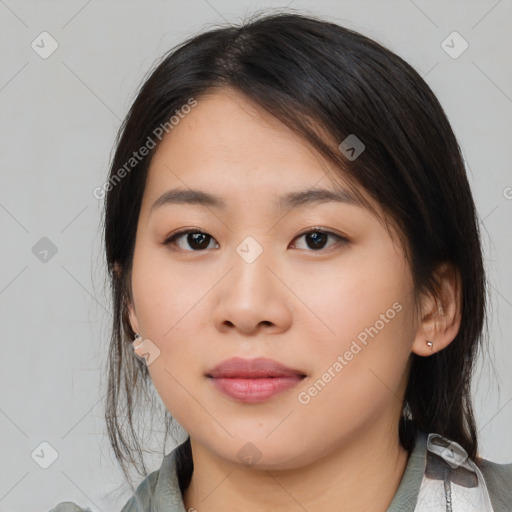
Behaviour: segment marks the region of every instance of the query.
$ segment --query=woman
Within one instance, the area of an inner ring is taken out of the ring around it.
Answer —
[[[106,256],[113,289],[114,323],[109,357],[110,371],[106,419],[114,452],[127,476],[125,463],[143,455],[132,422],[136,400],[151,380],[170,416],[187,432],[187,439],[165,456],[160,469],[145,477],[121,511],[245,510],[512,511],[512,465],[495,464],[480,458],[470,390],[472,365],[481,341],[485,315],[485,279],[475,207],[457,142],[438,100],[420,76],[398,56],[362,35],[321,19],[293,14],[261,16],[239,27],[220,28],[195,36],[167,54],[142,87],[120,131],[108,181],[99,192],[104,195]],[[58,512],[84,509],[65,501],[52,510]]]

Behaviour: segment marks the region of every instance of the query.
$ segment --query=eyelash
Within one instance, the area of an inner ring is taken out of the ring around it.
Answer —
[[[308,234],[317,233],[325,234],[333,237],[337,239],[337,242],[326,249],[321,249],[315,250],[311,249],[307,252],[325,252],[340,244],[345,245],[350,242],[347,238],[333,232],[321,229],[322,228],[313,228],[298,235],[294,240]],[[212,240],[216,240],[210,235],[200,229],[185,229],[175,233],[166,239],[162,244],[166,246],[172,245],[176,246],[175,242],[180,236],[192,233],[207,235]],[[184,252],[204,252],[208,249],[196,250],[182,250]],[[178,248],[174,250],[181,250]]]

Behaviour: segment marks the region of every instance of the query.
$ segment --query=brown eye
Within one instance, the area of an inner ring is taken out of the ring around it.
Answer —
[[[347,239],[341,236],[331,232],[318,230],[311,230],[300,235],[297,238],[305,237],[307,248],[317,251],[324,249],[330,237],[335,239],[335,242],[326,248],[329,248],[339,242],[343,243],[347,243],[349,241]]]
[[[192,249],[192,252],[196,252],[208,249],[211,241],[214,240],[212,236],[202,231],[196,230],[186,230],[176,233],[164,241],[164,245],[173,245],[185,251],[190,250],[185,247],[179,245],[178,241],[186,235],[185,242],[184,242],[188,247]]]

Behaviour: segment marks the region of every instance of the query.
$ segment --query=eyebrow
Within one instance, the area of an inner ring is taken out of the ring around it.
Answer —
[[[361,207],[362,203],[353,195],[348,191],[344,189],[332,190],[318,188],[309,190],[290,192],[278,198],[277,207],[283,209],[290,209],[295,207],[332,202],[342,203]],[[171,189],[163,194],[155,201],[151,207],[150,213],[157,208],[169,204],[194,204],[225,209],[228,203],[222,197],[214,195],[210,193],[195,189]]]

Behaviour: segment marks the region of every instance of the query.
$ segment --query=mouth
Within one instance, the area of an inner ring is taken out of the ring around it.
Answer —
[[[299,375],[306,376],[305,372],[301,370],[288,367],[274,360],[260,357],[259,358],[247,359],[239,357],[234,357],[224,360],[218,364],[207,373],[207,377],[218,378],[247,378],[252,379],[276,377],[274,378]]]
[[[287,367],[276,361],[264,358],[251,359],[231,358],[220,363],[206,374],[216,389],[236,401],[250,403],[263,402],[294,387],[306,377],[306,373],[300,370]]]

